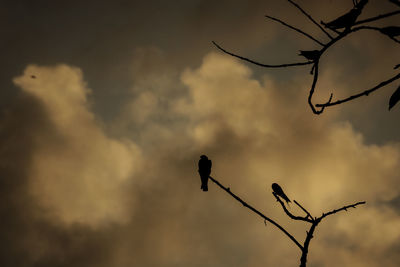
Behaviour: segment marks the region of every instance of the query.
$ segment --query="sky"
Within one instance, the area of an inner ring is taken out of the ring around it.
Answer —
[[[1,58],[0,87],[0,266],[13,267],[114,266],[219,267],[298,266],[301,252],[282,232],[247,209],[210,181],[208,193],[201,191],[197,163],[203,153],[213,161],[212,176],[250,204],[283,226],[303,244],[309,225],[289,219],[271,194],[271,183],[279,183],[290,199],[298,201],[315,216],[360,201],[366,201],[365,205],[327,217],[317,228],[310,246],[308,266],[350,266],[400,266],[400,106],[388,111],[389,98],[399,85],[398,81],[356,101],[328,108],[320,115],[313,114],[306,101],[311,83],[310,65],[281,69],[266,69],[239,60],[223,53],[212,45],[213,40],[230,51],[264,63],[275,64],[304,61],[298,56],[299,50],[319,49],[318,44],[275,22],[265,19],[265,14],[278,17],[327,43],[327,37],[287,1],[214,1],[204,0],[178,1],[15,1],[3,0],[0,7]],[[340,98],[362,91],[396,74],[393,68],[400,60],[399,45],[375,32],[360,31],[332,47],[321,59],[319,82],[314,101],[326,101],[331,93]],[[351,0],[325,1],[298,0],[299,4],[317,20],[331,21],[353,7]],[[397,10],[390,1],[370,0],[359,19]],[[398,25],[398,15],[372,25]],[[295,205],[290,205],[290,212],[303,215]]]

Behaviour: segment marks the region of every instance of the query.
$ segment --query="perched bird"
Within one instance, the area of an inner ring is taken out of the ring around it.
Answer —
[[[204,155],[201,155],[198,164],[198,171],[200,175],[201,179],[201,189],[204,191],[208,191],[208,178],[211,173],[212,161],[208,159],[208,157]]]
[[[322,20],[321,23],[322,24],[326,27],[334,30],[344,28],[349,28],[355,23],[363,8],[368,1],[369,0],[362,0],[355,4],[354,8],[345,14],[328,23],[324,23]]]
[[[314,50],[308,51],[300,50],[300,54],[298,55],[303,56],[307,59],[311,61],[313,61],[317,60],[320,56],[320,51],[318,50]]]
[[[283,191],[281,187],[276,183],[273,183],[272,186],[273,192],[278,196],[284,199],[287,203],[291,202],[284,192]]]

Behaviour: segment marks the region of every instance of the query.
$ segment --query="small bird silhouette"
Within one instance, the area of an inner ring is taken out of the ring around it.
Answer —
[[[336,30],[337,29],[345,28],[347,29],[351,27],[356,21],[362,10],[368,1],[369,0],[362,0],[355,4],[355,6],[350,11],[343,15],[330,22],[326,23],[325,24],[322,20],[321,22],[325,27]]]
[[[283,191],[281,187],[276,183],[273,183],[272,186],[273,192],[278,196],[284,199],[287,203],[291,202],[284,192]]]
[[[211,173],[212,161],[208,159],[209,158],[205,155],[201,155],[198,164],[198,171],[200,175],[201,179],[201,189],[204,191],[208,191],[208,178]]]
[[[308,51],[300,50],[300,54],[298,55],[303,56],[307,59],[311,61],[313,61],[317,60],[320,56],[321,52],[318,50],[314,50]]]
[[[325,23],[322,21],[321,22],[324,26],[331,29],[335,29],[348,28],[352,26],[355,22],[358,17],[361,13],[361,9],[355,8],[353,8],[347,13],[339,17],[332,21],[331,22]]]

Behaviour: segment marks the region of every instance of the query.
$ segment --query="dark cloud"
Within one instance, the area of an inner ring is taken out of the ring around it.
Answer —
[[[0,250],[1,266],[69,266],[79,264],[83,266],[90,266],[94,264],[98,266],[107,266],[107,260],[112,244],[109,239],[110,234],[106,231],[102,233],[93,230],[89,227],[76,225],[64,228],[57,220],[50,218],[46,211],[40,207],[32,196],[29,189],[29,183],[32,160],[37,144],[38,136],[57,137],[56,129],[54,129],[42,104],[34,98],[26,94],[19,94],[17,98],[2,115],[0,124],[1,128],[0,148],[1,146],[0,163],[1,181],[0,190],[1,199],[0,214],[1,218],[0,225],[1,246]]]

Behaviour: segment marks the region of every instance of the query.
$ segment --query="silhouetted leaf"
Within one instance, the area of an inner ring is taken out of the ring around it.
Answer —
[[[382,28],[379,30],[384,34],[389,35],[387,36],[394,37],[400,35],[400,27],[396,26],[390,26]]]
[[[400,85],[392,95],[389,101],[389,111],[394,105],[398,104],[397,103],[400,99]]]

